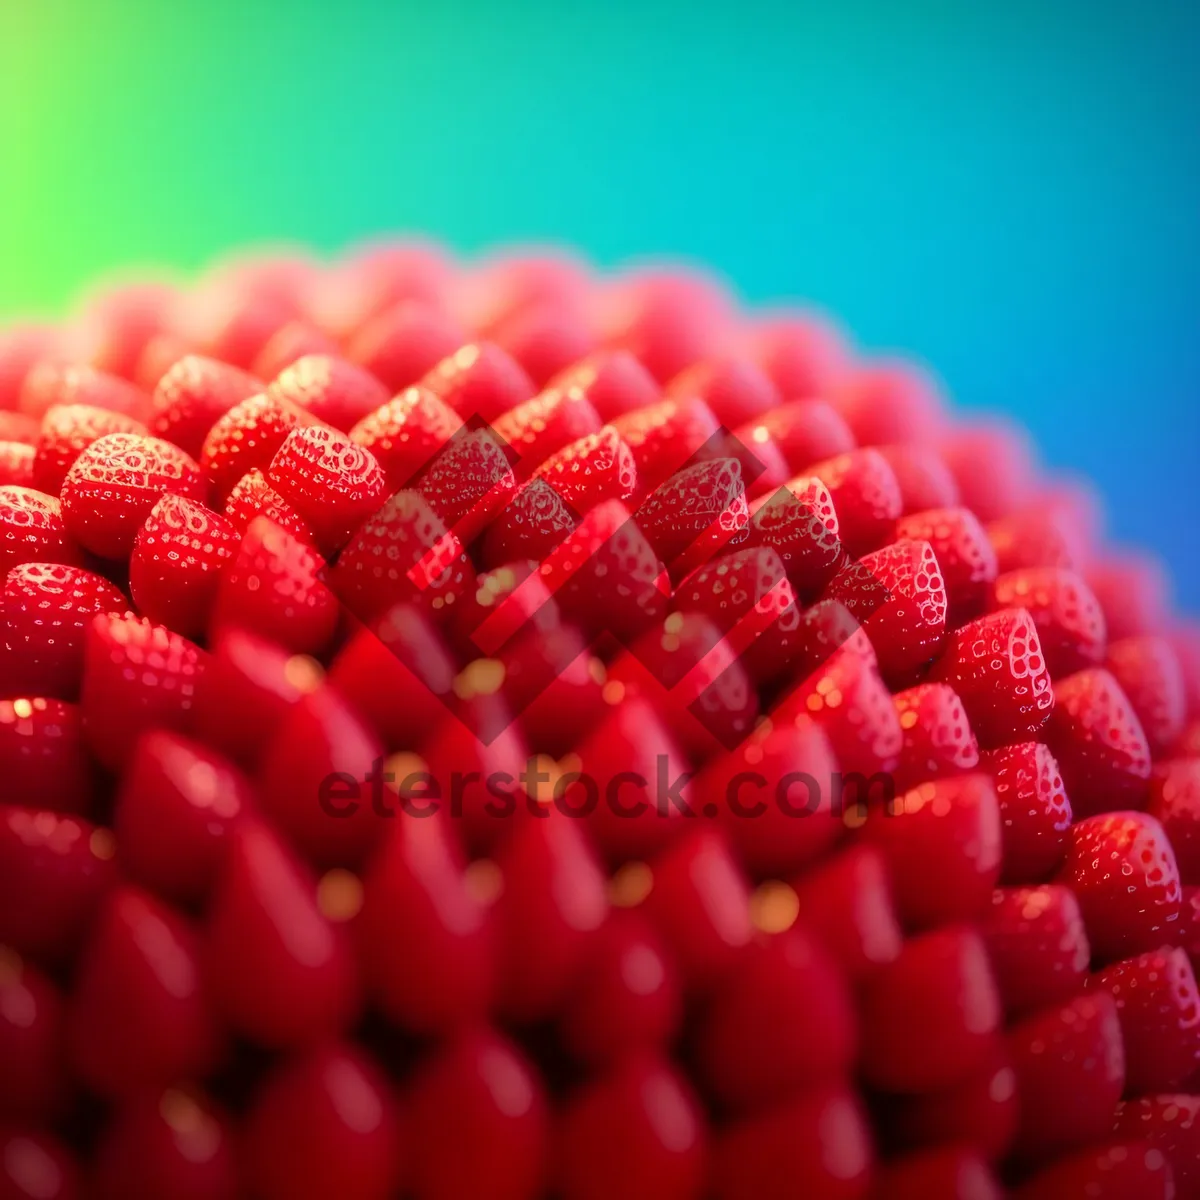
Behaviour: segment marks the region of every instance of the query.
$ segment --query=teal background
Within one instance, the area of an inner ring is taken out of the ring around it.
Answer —
[[[1192,0],[1051,0],[712,4],[699,0],[398,4],[367,0],[314,3],[122,3],[117,0],[0,0],[0,313],[60,309],[83,282],[122,264],[157,261],[189,269],[236,244],[294,239],[327,251],[380,230],[426,230],[466,253],[504,239],[552,239],[579,246],[600,265],[647,254],[683,256],[713,264],[750,300],[805,296],[836,312],[868,347],[904,347],[936,365],[959,404],[1008,410],[1031,425],[1049,463],[1091,474],[1106,494],[1116,535],[1153,546],[1170,559],[1184,604],[1200,607],[1200,564],[1195,557],[1200,378],[1200,6]]]

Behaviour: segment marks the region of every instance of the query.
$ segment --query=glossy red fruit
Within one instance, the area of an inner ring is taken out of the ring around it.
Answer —
[[[809,465],[805,472],[820,479],[829,490],[838,517],[841,537],[851,557],[857,558],[883,544],[904,508],[898,480],[887,460],[875,449],[867,447],[855,450]]]
[[[1169,581],[1161,563],[1147,555],[1133,551],[1110,551],[1089,564],[1085,572],[1085,578],[1103,610],[1109,638],[1114,641],[1141,634],[1161,633],[1169,619]]]
[[[677,968],[661,940],[639,912],[616,908],[593,939],[573,993],[559,1017],[559,1033],[566,1048],[575,1059],[592,1069],[613,1066],[622,1060],[667,1049],[676,1036],[682,1019],[683,999]]]
[[[461,346],[424,374],[419,384],[439,397],[466,421],[476,420],[488,424],[533,397],[536,389],[533,381],[516,358],[496,344],[481,342]]]
[[[121,1200],[134,1194],[149,1200],[223,1200],[235,1194],[238,1184],[233,1132],[224,1116],[209,1099],[193,1089],[170,1087],[164,1090],[141,1092],[117,1108],[105,1128],[95,1152],[91,1193],[96,1200]]]
[[[830,1085],[792,1098],[774,1109],[734,1123],[721,1133],[713,1149],[711,1185],[715,1200],[793,1200],[798,1180],[804,1180],[804,1194],[812,1200],[858,1200],[868,1194],[874,1156],[870,1128],[856,1093],[846,1085]]]
[[[787,877],[814,861],[840,838],[844,831],[837,792],[836,763],[828,741],[816,723],[809,720],[777,726],[765,723],[736,747],[713,759],[691,788],[695,806],[701,814],[717,816],[745,868],[757,878]]]
[[[1166,1159],[1160,1151],[1142,1142],[1116,1142],[1091,1148],[1061,1160],[1026,1181],[1012,1193],[1014,1200],[1059,1200],[1067,1196],[1079,1196],[1097,1200],[1172,1200],[1176,1195],[1175,1183]]]
[[[726,979],[717,987],[699,1019],[695,1049],[701,1080],[724,1111],[738,1113],[767,1109],[804,1089],[838,1080],[853,1066],[858,1046],[858,1032],[851,995],[835,962],[804,930],[794,927],[761,944],[745,947]]]
[[[394,393],[415,383],[430,370],[465,343],[467,337],[458,322],[435,306],[414,300],[406,300],[383,311],[364,323],[350,339],[347,346],[347,357],[370,372]]]
[[[1163,757],[1178,740],[1185,727],[1187,712],[1186,683],[1179,658],[1167,638],[1143,635],[1118,640],[1110,644],[1105,665],[1126,695],[1144,731],[1151,754],[1156,758]]]
[[[56,563],[75,565],[82,563],[82,552],[64,525],[59,501],[48,495],[25,487],[0,487],[0,573],[6,575],[12,567],[31,562]]]
[[[637,508],[637,519],[656,552],[675,578],[680,578],[724,551],[746,545],[749,510],[740,464],[732,458],[719,458],[693,465],[676,473]]]
[[[1160,822],[1174,851],[1181,879],[1186,884],[1200,883],[1200,759],[1188,758],[1167,761],[1156,766],[1151,777],[1148,812]]]
[[[21,411],[36,418],[42,418],[48,410],[58,405],[82,404],[121,413],[141,419],[145,419],[148,400],[146,394],[128,381],[88,365],[45,361],[33,367],[25,377],[18,406]]]
[[[1180,1199],[1195,1197],[1200,1186],[1200,1096],[1171,1093],[1125,1101],[1117,1106],[1113,1133],[1120,1139],[1143,1141],[1162,1153],[1171,1167]]]
[[[964,620],[976,616],[983,608],[998,572],[997,561],[986,534],[977,517],[968,508],[950,507],[911,512],[897,520],[895,538],[926,542],[930,545],[941,571],[948,601],[950,624],[955,627]]]
[[[524,1022],[547,1017],[556,1011],[574,986],[590,952],[590,945],[609,911],[603,875],[579,824],[552,807],[543,814],[520,819],[495,860],[503,873],[504,887],[495,909],[499,954],[498,1009],[512,1020]]]
[[[681,372],[667,383],[664,394],[669,397],[697,397],[705,401],[724,427],[731,429],[757,420],[780,406],[779,391],[768,374],[750,358],[725,355],[699,361]]]
[[[494,432],[515,458],[520,476],[526,477],[549,458],[569,445],[600,432],[603,422],[581,387],[571,385],[561,386],[552,385],[523,403],[519,404],[497,417],[493,424]]]
[[[1059,765],[1076,817],[1125,808],[1142,808],[1146,801],[1152,763],[1149,747],[1137,716],[1119,684],[1108,671],[1098,668],[1079,672],[1058,682],[1055,688],[1055,707],[1046,731],[1046,739]]]
[[[171,442],[193,456],[199,456],[209,431],[230,409],[263,390],[264,386],[260,379],[228,363],[196,355],[187,355],[172,365],[158,381],[151,401],[149,421],[150,431],[154,436]]]
[[[583,262],[555,247],[536,245],[520,246],[487,256],[459,279],[455,294],[456,303],[467,315],[472,326],[485,331],[522,312],[543,306],[576,308],[586,299],[590,286],[589,270]]]
[[[127,378],[131,378],[144,347],[153,338],[165,330],[179,297],[178,289],[166,282],[147,281],[129,283],[108,287],[88,298],[69,340],[72,354],[102,369]]]
[[[1094,955],[1103,963],[1155,948],[1170,938],[1180,918],[1181,890],[1174,854],[1162,826],[1152,816],[1130,812],[1116,812],[1087,818],[1073,825],[1060,878],[1075,891],[1085,920]]]
[[[538,303],[514,314],[491,329],[489,336],[494,343],[519,363],[530,379],[535,389],[545,387],[550,380],[593,352],[596,347],[596,341],[583,315],[573,309]]]
[[[0,775],[13,796],[34,807],[67,813],[88,813],[96,790],[93,769],[87,753],[80,709],[74,704],[39,696],[18,697],[12,700],[0,700]]]
[[[578,622],[591,635],[606,629],[626,644],[664,616],[670,594],[668,575],[648,539],[623,503],[612,499],[589,511],[541,565],[542,580],[565,614]]]
[[[125,1097],[145,1088],[164,1086],[177,1079],[201,1076],[213,1067],[218,1049],[218,1031],[202,986],[195,932],[184,919],[146,892],[123,885],[106,897],[74,981],[66,1022],[67,1049],[72,1068],[89,1088],[105,1097]]]
[[[1002,1001],[1011,1019],[1063,1002],[1080,992],[1087,978],[1090,948],[1078,902],[1070,889],[1056,883],[1033,887],[999,888],[993,893],[991,908],[981,925]]]
[[[828,490],[819,479],[798,477],[789,481],[785,487],[751,503],[747,545],[751,547],[770,547],[777,552],[793,587],[800,596],[810,599],[823,590],[843,562],[845,553],[840,541],[838,519]]]
[[[1028,506],[988,524],[987,533],[1002,571],[1007,573],[1029,568],[1065,569],[1079,571],[1086,557],[1086,538],[1081,532],[1075,519],[1061,507],[1049,506],[1036,500]]]
[[[650,867],[649,890],[641,901],[643,912],[657,931],[677,965],[687,990],[709,990],[733,968],[743,948],[750,944],[754,931],[751,919],[749,886],[726,841],[720,833],[701,829],[678,842],[656,858]]]
[[[957,1148],[931,1150],[891,1161],[880,1173],[876,1186],[876,1194],[889,1200],[926,1200],[934,1196],[948,1200],[1004,1200],[1006,1194],[983,1156],[973,1150]]]
[[[317,1200],[334,1195],[349,1200],[385,1200],[397,1194],[403,1171],[399,1121],[388,1080],[364,1053],[348,1044],[335,1043],[310,1050],[284,1061],[268,1077],[256,1095],[245,1123],[243,1160],[249,1185],[262,1200]]]
[[[39,423],[36,418],[23,413],[0,409],[0,440],[27,445],[36,445],[38,437]]]
[[[852,367],[829,393],[834,403],[846,418],[860,444],[867,445],[910,442],[927,442],[935,438],[944,421],[942,410],[944,405],[939,385],[930,373],[916,364],[899,360],[876,359]]]
[[[427,388],[414,386],[407,389],[358,421],[350,431],[351,440],[372,452],[387,476],[389,487],[396,488],[407,486],[420,475],[463,427],[463,419],[439,397]]]
[[[648,492],[657,487],[697,458],[704,449],[719,446],[721,426],[715,415],[702,400],[694,397],[667,398],[615,418],[612,424],[632,451],[641,487]]]
[[[6,947],[0,950],[0,1054],[5,1064],[5,1071],[0,1077],[0,1122],[39,1125],[49,1122],[61,1113],[69,1093],[63,1050],[63,999],[57,987],[40,970],[14,950]]]
[[[197,645],[161,625],[127,614],[105,614],[93,618],[85,638],[85,661],[81,700],[85,735],[92,753],[101,764],[115,771],[127,764],[140,733],[151,728],[166,728],[186,733],[190,729],[196,685],[208,657]]]
[[[339,618],[339,599],[324,583],[325,563],[313,549],[264,517],[253,519],[234,555],[220,576],[213,608],[213,630],[241,629],[275,641],[295,653],[315,653],[327,646]]]
[[[1010,424],[1000,420],[986,418],[981,420],[961,421],[938,442],[938,449],[959,485],[963,504],[986,523],[1004,516],[1030,499],[1034,484],[1033,457],[1027,434]],[[986,470],[980,470],[980,464],[986,464]]]
[[[151,731],[140,739],[119,788],[113,818],[123,869],[131,879],[171,902],[196,907],[208,897],[233,827],[255,804],[250,782],[226,759],[206,747],[168,731]]]
[[[422,1067],[407,1096],[413,1168],[409,1185],[415,1200],[457,1200],[465,1196],[486,1196],[493,1200],[536,1200],[545,1187],[548,1115],[542,1082],[518,1049],[499,1033],[482,1029],[468,1032],[442,1046]],[[462,1145],[471,1145],[472,1154],[460,1153]]]
[[[29,563],[11,568],[4,583],[2,603],[5,627],[2,637],[5,690],[72,700],[78,693],[83,663],[84,634],[90,617],[98,613],[123,611],[129,606],[122,592],[100,576],[76,567],[48,563]]]
[[[57,963],[72,958],[86,934],[103,897],[116,881],[115,842],[110,832],[83,819],[43,810],[0,805],[0,943],[40,962]]]
[[[438,306],[448,301],[454,280],[454,266],[441,247],[420,238],[370,241],[354,249],[339,263],[333,264],[313,300],[314,311],[322,327],[342,339],[376,315],[406,301],[415,301]]]
[[[62,516],[64,525],[74,539],[100,557],[124,561],[130,555],[139,529],[161,497],[170,493],[204,504],[209,486],[196,461],[170,443],[158,439],[119,433],[100,438],[79,455],[64,481],[62,492]]]
[[[0,1196],[5,1200],[77,1200],[84,1195],[80,1170],[70,1152],[58,1139],[47,1134],[23,1131],[17,1127],[0,1130]]]
[[[223,515],[240,537],[256,517],[265,517],[306,544],[315,544],[312,531],[291,505],[269,484],[261,470],[254,468],[236,483],[226,499]]]
[[[900,763],[896,771],[897,789],[907,790],[921,782],[973,770],[980,764],[978,747],[963,705],[951,687],[945,684],[929,682],[896,694],[894,700],[904,737]]]
[[[595,411],[602,422],[608,422],[626,413],[647,407],[660,398],[660,390],[656,381],[630,353],[619,351],[598,351],[580,360],[554,376],[545,389],[546,393],[568,393],[577,400],[585,400]]]
[[[607,426],[594,433],[587,434],[553,454],[536,468],[536,477],[545,481],[557,492],[572,511],[582,513],[609,499],[629,500],[637,489],[637,473],[632,454],[613,427]]]
[[[519,487],[504,510],[495,517],[482,539],[482,555],[486,565],[497,566],[514,561],[529,560],[540,562],[546,559],[577,525],[579,516],[549,483],[541,479],[533,479]]]
[[[470,887],[456,833],[448,819],[440,815],[405,816],[393,796],[398,812],[368,864],[363,883],[363,905],[354,930],[366,989],[376,1006],[400,1027],[421,1035],[444,1036],[485,1016],[494,990],[495,952],[490,913]],[[414,801],[414,813],[422,813],[424,802]],[[405,920],[397,925],[396,913],[407,913]]]
[[[1026,568],[999,576],[994,585],[989,607],[993,610],[1022,607],[1033,617],[1048,668],[1056,679],[1102,662],[1105,654],[1106,638],[1103,614],[1098,603],[1081,576],[1064,568]]]
[[[291,705],[303,695],[321,685],[322,669],[311,659],[294,655],[281,645],[240,629],[219,630],[212,641],[213,648],[207,667],[197,684],[193,713],[195,733],[207,743],[243,766],[254,766]]]
[[[253,360],[250,372],[260,379],[272,380],[302,358],[310,356],[337,357],[340,353],[339,344],[327,334],[312,326],[301,318],[282,326],[270,337]]]
[[[931,677],[951,684],[963,703],[981,746],[988,748],[1036,737],[1050,715],[1055,699],[1034,621],[1023,609],[1009,609],[994,613],[965,624],[948,637],[944,652],[931,673]]]
[[[735,430],[735,436],[747,446],[768,438],[778,447],[788,466],[794,472],[805,471],[813,464],[838,457],[852,450],[856,443],[843,417],[826,400],[806,399],[786,403]]]
[[[685,1078],[664,1061],[651,1057],[628,1059],[571,1097],[561,1118],[557,1141],[557,1187],[564,1200],[606,1200],[617,1195],[635,1200],[696,1200],[704,1194],[707,1147],[706,1121],[700,1104]]]
[[[872,1086],[906,1094],[931,1093],[961,1082],[985,1064],[995,1048],[1003,1014],[983,941],[973,929],[963,926],[949,926],[908,941],[898,957],[867,979],[860,1006],[862,1037],[861,1069]]]
[[[159,380],[180,359],[199,350],[195,338],[177,333],[160,333],[151,339],[142,350],[132,376],[134,382],[151,395]]]
[[[42,359],[53,360],[64,352],[62,332],[51,324],[26,323],[8,326],[0,336],[0,410],[17,409],[22,385],[30,369]]]
[[[999,805],[989,776],[977,773],[923,783],[896,797],[887,809],[870,812],[863,828],[864,835],[882,850],[888,865],[898,912],[906,926],[921,929],[933,928],[952,921],[973,919],[985,913],[1000,870],[1001,848]],[[929,887],[930,878],[938,878],[937,889]]]
[[[357,986],[350,946],[345,930],[326,917],[318,906],[315,880],[267,826],[253,819],[243,819],[231,833],[229,846],[207,912],[203,948],[206,985],[217,1013],[236,1032],[267,1048],[288,1048],[316,1044],[346,1025],[357,1009]]]
[[[957,482],[934,446],[913,442],[899,442],[876,446],[895,474],[900,488],[903,512],[909,514],[956,508],[961,499]]]
[[[1089,990],[1106,990],[1116,1003],[1125,1050],[1127,1091],[1133,1095],[1170,1091],[1188,1080],[1200,1064],[1200,994],[1185,950],[1165,947],[1108,965],[1089,980]]]
[[[156,503],[136,536],[130,561],[130,590],[135,603],[145,616],[189,637],[198,637],[206,631],[222,572],[238,550],[240,536],[228,519],[183,496],[165,495]]]
[[[35,450],[32,445],[0,440],[0,486],[34,487],[36,483],[34,470]]]
[[[294,430],[312,423],[313,418],[302,410],[270,394],[255,394],[230,409],[213,424],[204,441],[199,461],[210,481],[215,495],[224,499],[237,481],[254,468],[266,471],[287,437]]]
[[[1106,1135],[1111,1126],[1112,1112],[1125,1083],[1125,1059],[1117,1008],[1110,995],[1097,991],[1031,1017],[1009,1031],[1008,1042],[1017,1075],[1020,1119],[1015,1151],[1022,1160],[1044,1161],[1072,1147]]]
[[[415,489],[463,545],[467,544],[506,507],[516,489],[516,478],[503,449],[487,428],[464,433],[452,440],[416,483]]]
[[[1072,819],[1072,810],[1057,763],[1046,746],[1035,742],[1023,742],[982,753],[980,767],[992,776],[1000,807],[1003,854],[1002,881],[1009,884],[1037,882],[1050,876],[1062,862]]]
[[[303,410],[317,420],[338,430],[347,431],[388,402],[391,392],[378,379],[357,365],[327,354],[317,354],[303,357],[285,368],[271,383],[267,389],[270,394]]]
[[[817,938],[852,982],[858,983],[884,964],[894,961],[901,951],[903,939],[889,885],[886,860],[878,848],[860,842],[825,860],[793,882],[802,925]]]

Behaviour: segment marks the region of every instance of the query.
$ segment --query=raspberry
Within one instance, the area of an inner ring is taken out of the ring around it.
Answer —
[[[93,295],[68,330],[22,327],[0,336],[0,1112],[0,1193],[140,1195],[536,1200],[954,1197],[1148,1196],[1195,1191],[1200,925],[1200,636],[1171,609],[1164,569],[1138,551],[1107,547],[1089,487],[1041,472],[1024,434],[1000,419],[956,417],[932,375],[908,360],[864,358],[835,327],[805,312],[745,314],[708,278],[657,268],[598,280],[580,260],[538,250],[461,263],[426,242],[379,242],[325,264],[293,251],[225,261],[191,288],[136,283]]]

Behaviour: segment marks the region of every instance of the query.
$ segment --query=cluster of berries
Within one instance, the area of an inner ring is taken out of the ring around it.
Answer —
[[[189,288],[141,283],[103,291],[63,327],[16,326],[0,341],[0,1200],[329,1200],[788,1200],[1161,1200],[1200,1194],[1200,629],[1172,616],[1157,565],[1104,544],[1087,488],[1041,475],[1019,430],[949,415],[931,378],[910,363],[860,356],[831,325],[807,313],[747,314],[701,275],[645,269],[599,279],[567,257],[529,253],[461,266],[426,244],[388,242],[322,265],[292,254],[239,258]]]

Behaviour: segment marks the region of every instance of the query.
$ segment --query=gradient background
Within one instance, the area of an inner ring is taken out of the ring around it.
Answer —
[[[1115,535],[1154,546],[1170,560],[1185,607],[1200,610],[1196,528],[1200,384],[1200,5],[1193,0],[950,0],[708,3],[704,0],[519,0],[415,5],[374,0],[212,0],[200,5],[109,0],[0,0],[0,313],[59,311],[83,282],[122,264],[159,262],[189,269],[235,244],[293,239],[329,252],[367,233],[426,230],[466,253],[503,239],[556,239],[579,246],[601,265],[644,254],[675,254],[712,263],[750,300],[806,296],[841,315],[866,347],[906,348],[936,365],[959,404],[1008,410],[1031,425],[1049,463],[1089,473],[1104,489]]]

